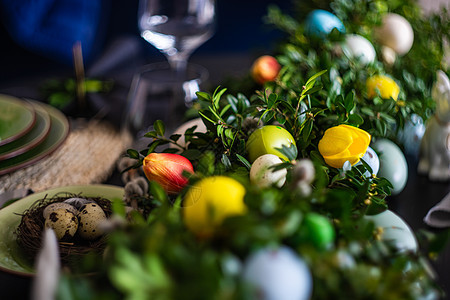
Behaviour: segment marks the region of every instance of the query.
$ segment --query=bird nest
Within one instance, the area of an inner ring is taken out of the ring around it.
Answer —
[[[103,210],[107,218],[112,214],[111,201],[101,197],[85,197],[80,194],[64,193],[60,193],[52,197],[45,197],[35,202],[30,208],[23,212],[21,221],[15,233],[17,237],[18,244],[24,252],[27,257],[33,261],[42,246],[42,235],[45,228],[45,220],[43,216],[43,212],[46,207],[52,203],[61,202],[71,198],[80,198],[97,203]],[[76,235],[69,241],[59,240],[59,251],[62,263],[67,265],[84,255],[91,252],[95,252],[99,253],[105,248],[105,235],[95,240],[86,240]]]

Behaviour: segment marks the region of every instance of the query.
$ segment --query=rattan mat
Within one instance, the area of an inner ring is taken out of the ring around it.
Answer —
[[[53,153],[35,164],[5,175],[0,177],[0,194],[4,192],[19,189],[30,189],[37,192],[61,186],[100,183],[105,181],[111,174],[114,170],[117,160],[123,155],[126,148],[130,146],[132,140],[130,134],[123,132],[119,132],[112,126],[108,123],[96,121],[87,122],[79,126],[78,120],[76,128],[72,127],[71,131],[61,147]]]

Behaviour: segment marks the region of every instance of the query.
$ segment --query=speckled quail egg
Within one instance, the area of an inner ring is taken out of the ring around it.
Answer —
[[[78,210],[73,206],[67,203],[61,202],[58,202],[54,203],[47,205],[43,212],[43,215],[44,219],[47,219],[49,215],[53,212],[58,209],[64,209],[69,211],[76,215],[78,214]]]
[[[56,235],[59,240],[69,240],[76,234],[78,227],[78,220],[75,214],[68,210],[63,208],[61,208],[53,211],[49,214],[45,221],[45,227],[53,229]]]
[[[99,237],[103,234],[103,230],[99,229],[99,224],[106,220],[106,216],[103,210],[97,203],[91,202],[81,207],[79,214],[79,224],[78,233],[83,239],[93,240]]]

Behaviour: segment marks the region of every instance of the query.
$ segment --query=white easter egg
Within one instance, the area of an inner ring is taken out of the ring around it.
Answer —
[[[347,57],[351,59],[355,59],[359,60],[363,64],[368,64],[374,61],[376,56],[375,50],[372,44],[365,38],[359,35],[353,34],[348,34],[343,44],[342,45],[342,49],[344,53]]]
[[[285,168],[275,171],[271,168],[274,166],[283,162],[279,157],[273,154],[266,154],[258,157],[253,163],[250,172],[250,181],[254,184],[261,188],[268,187],[272,185],[276,185],[277,187],[281,187],[285,183],[286,179],[287,171]]]
[[[391,48],[386,46],[382,46],[381,49],[382,58],[385,64],[391,66],[394,64],[397,57],[397,55],[395,51]]]
[[[293,250],[284,246],[274,249],[263,249],[256,252],[249,256],[244,265],[243,272],[243,281],[250,286],[251,299],[272,300],[306,300],[310,298],[312,291],[312,277],[308,267],[301,257],[296,254]]]
[[[364,216],[369,220],[374,222],[375,226],[382,227],[381,240],[391,243],[397,248],[399,252],[403,252],[408,251],[417,252],[418,248],[418,243],[416,238],[412,230],[408,224],[399,216],[390,210],[387,210],[379,214],[371,216]]]
[[[396,144],[391,141],[387,139],[379,139],[372,144],[372,148],[377,151],[380,162],[380,165],[378,173],[378,177],[383,177],[389,180],[393,186],[392,193],[394,195],[399,194],[404,188],[407,182],[408,176],[408,167],[406,159],[402,151]]]
[[[362,158],[371,168],[373,173],[369,173],[367,170],[364,174],[367,177],[371,177],[372,175],[373,174],[377,175],[379,170],[380,164],[380,162],[377,153],[370,147],[368,147],[366,151],[366,152]],[[358,162],[355,166],[362,164],[361,162]]]
[[[393,13],[389,13],[384,16],[381,27],[375,29],[375,35],[377,40],[380,44],[388,47],[393,49],[397,54],[402,55],[406,54],[411,48],[413,44],[414,38],[414,33],[411,25],[404,17]]]
[[[193,131],[196,132],[206,133],[207,129],[201,118],[197,118],[186,122],[181,125],[176,129],[174,131],[172,134],[177,134],[181,135],[177,142],[180,146],[184,147],[186,146],[184,132],[185,134],[186,130],[194,126],[198,127]]]

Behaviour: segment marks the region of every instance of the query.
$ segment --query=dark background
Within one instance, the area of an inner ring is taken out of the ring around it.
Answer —
[[[217,0],[217,22],[215,35],[198,48],[192,55],[192,59],[201,56],[207,56],[220,53],[226,53],[230,55],[248,54],[255,56],[269,51],[281,34],[264,23],[262,19],[267,11],[267,6],[274,3],[279,6],[288,10],[291,5],[291,0]],[[85,64],[87,69],[108,47],[112,43],[119,37],[135,37],[138,41],[140,49],[144,54],[146,61],[161,61],[165,60],[164,56],[158,52],[155,48],[140,38],[139,31],[137,27],[137,18],[138,0],[113,0],[111,1],[104,1],[103,10],[100,16],[101,22],[94,49],[94,53]],[[43,77],[72,72],[71,62],[55,60],[55,57],[37,54],[30,49],[26,49],[18,44],[13,40],[4,23],[0,21],[0,37],[1,41],[0,54],[0,87],[13,80],[32,77],[38,74]]]

